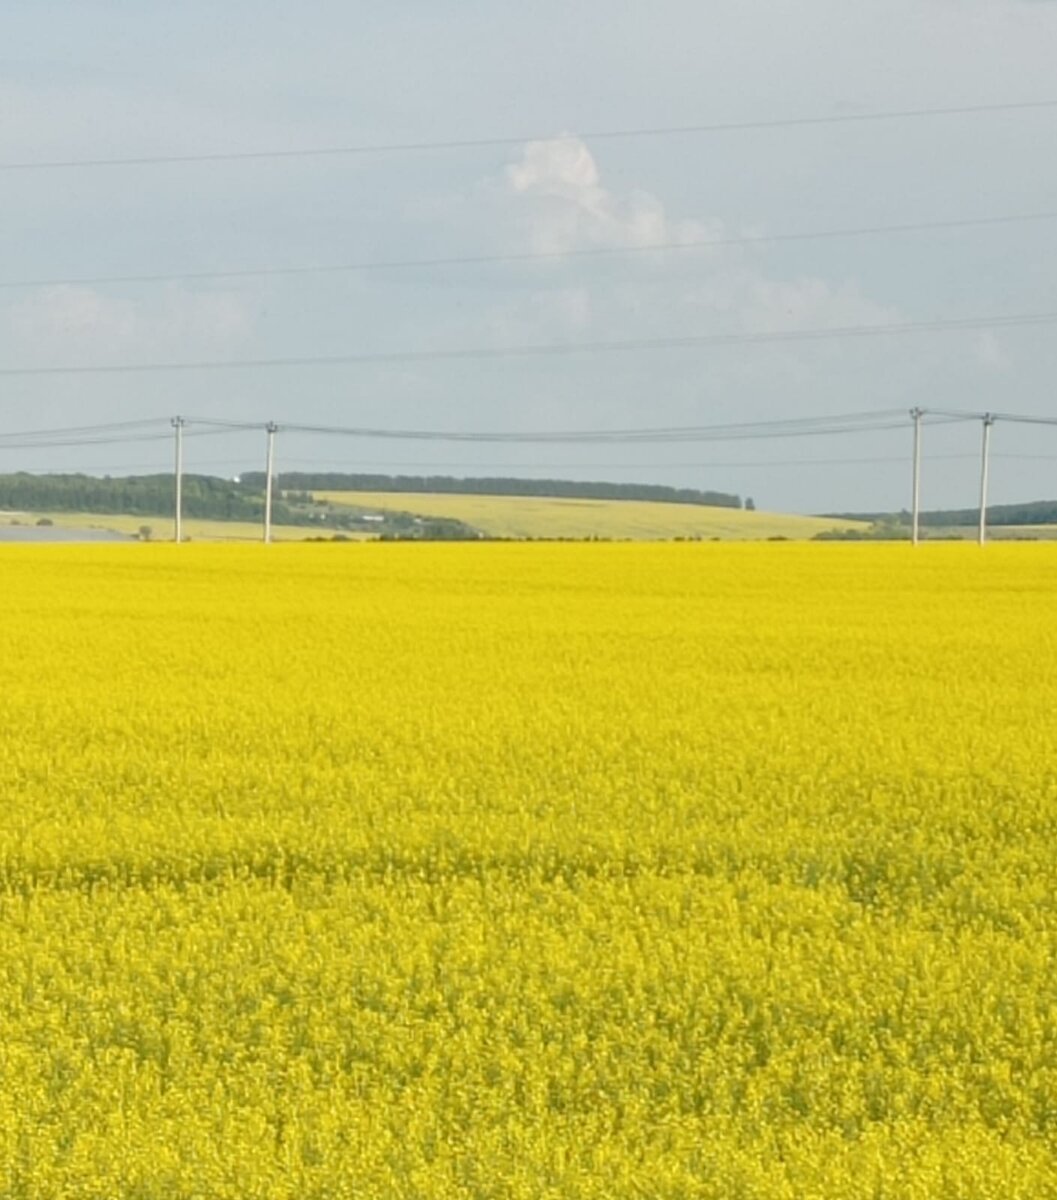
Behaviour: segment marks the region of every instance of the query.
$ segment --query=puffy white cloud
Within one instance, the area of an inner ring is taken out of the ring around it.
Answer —
[[[766,246],[718,245],[709,250],[694,251],[695,269],[688,282],[679,276],[659,282],[650,255],[622,260],[621,279],[615,286],[610,278],[580,289],[575,314],[569,312],[567,287],[553,291],[554,317],[568,311],[567,327],[584,328],[590,312],[605,320],[606,332],[614,332],[633,317],[636,332],[648,332],[643,325],[658,324],[666,331],[700,332],[701,315],[708,313],[710,330],[779,331],[900,321],[899,310],[870,300],[855,283],[810,276],[790,279],[772,276],[766,268]],[[565,134],[553,140],[528,143],[519,161],[506,168],[507,200],[514,200],[520,233],[535,252],[556,253],[605,247],[645,247],[722,241],[732,235],[720,219],[672,218],[661,198],[640,188],[621,194],[605,186],[595,158],[583,140]],[[538,294],[520,305],[530,323],[547,309]]]
[[[722,238],[722,224],[670,220],[662,202],[648,191],[634,190],[621,197],[602,185],[598,165],[585,142],[568,134],[552,140],[531,142],[525,147],[521,160],[507,168],[507,182],[511,193],[526,200],[526,224],[532,248],[540,252],[560,252],[574,249],[607,246],[644,247]]]

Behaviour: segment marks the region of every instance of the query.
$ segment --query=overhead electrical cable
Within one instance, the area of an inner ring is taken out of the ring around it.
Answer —
[[[1008,114],[1057,109],[1057,98],[997,103],[985,103],[943,107],[929,107],[718,122],[707,122],[679,125],[597,130],[578,133],[544,134],[339,145],[323,147],[300,147],[269,149],[0,162],[0,171],[26,171],[194,164],[397,154],[511,147],[533,142],[626,140],[845,125],[990,114]]]
[[[905,418],[905,410],[900,407],[844,414],[787,418],[774,418],[751,422],[721,423],[691,426],[640,427],[612,430],[607,432],[620,436],[693,431],[729,431],[764,427],[799,428],[831,423],[835,421],[872,423],[878,420],[901,415]],[[245,423],[209,417],[186,417],[189,424],[234,428],[261,428],[260,423],[248,427]],[[284,422],[283,429],[318,432],[350,432],[355,427],[330,425],[311,426]],[[592,436],[605,431],[589,430],[562,431],[562,435]],[[963,414],[951,414],[959,417]]]
[[[736,460],[728,459],[684,461],[614,462],[490,462],[484,463],[403,461],[389,460],[379,463],[366,464],[360,461],[291,457],[284,455],[283,463],[318,466],[344,466],[351,475],[385,474],[382,468],[418,468],[424,477],[432,477],[442,470],[489,470],[584,470],[610,471],[614,470],[699,469],[725,468],[729,469],[814,466],[836,466],[905,463],[906,455],[794,459]],[[978,460],[977,453],[923,454],[923,461]]]
[[[407,350],[331,355],[312,355],[265,358],[110,364],[81,364],[0,368],[0,377],[80,376],[244,370],[470,360],[490,360],[514,357],[539,357],[643,351],[651,351],[869,338],[902,335],[1050,325],[1057,322],[1057,311],[1042,312],[811,329],[710,334],[588,342],[528,344],[500,347]]]
[[[429,477],[440,471],[465,470],[576,470],[741,469],[888,464],[905,464],[905,455],[882,456],[747,460],[722,459],[685,461],[589,462],[550,461],[546,462],[466,462],[407,460],[389,460],[374,462],[283,456],[285,465],[346,467],[349,473],[361,475],[387,474],[391,468],[414,468]],[[163,462],[92,464],[92,471],[149,470],[161,474],[171,472],[167,457]],[[995,459],[1025,461],[1057,462],[1057,454],[1031,454],[996,452],[991,455]],[[921,457],[924,462],[979,460],[978,452],[926,454]],[[205,460],[195,459],[188,467],[234,467],[235,459],[227,458]],[[49,466],[35,465],[19,469],[29,472],[49,473],[70,472],[70,464]]]
[[[352,426],[275,423],[274,428],[282,433],[349,437],[380,440],[506,444],[586,444],[605,445],[743,441],[903,431],[909,427],[906,409],[888,409],[834,415],[705,425],[583,430],[509,431],[398,429]],[[145,428],[161,426],[162,419],[132,421],[0,434],[0,451],[127,444],[171,440],[172,431],[147,432]],[[1057,426],[1057,418],[1027,414],[924,410],[921,417],[930,425],[974,423],[983,420]],[[217,418],[181,417],[183,438],[200,438],[267,429],[262,422],[230,421]],[[581,467],[649,467],[649,463],[575,464]],[[995,457],[1048,459],[1053,456],[1006,453]],[[725,465],[782,465],[773,459],[755,464],[731,462]],[[436,468],[455,464],[417,463],[408,465]],[[881,459],[852,460],[842,458],[817,462],[885,461]],[[716,464],[700,462],[662,465],[707,466]],[[537,467],[542,464],[504,464],[513,467]],[[929,457],[975,457],[956,454]],[[473,463],[462,465],[478,468],[486,464]]]
[[[156,434],[146,434],[104,437],[90,437],[52,438],[17,442],[13,441],[0,444],[0,451],[68,447],[107,446],[155,442],[171,440],[169,435],[160,433]]]
[[[1038,417],[1029,415],[1005,413],[1006,412],[995,412],[990,415],[996,420],[1009,423],[1016,423],[1057,426],[1057,416],[1053,417]]]
[[[1017,423],[1037,425],[1057,425],[1057,416],[1046,416],[1026,414],[1014,414],[1002,412],[986,411],[963,412],[958,410],[946,410],[929,408],[928,413],[935,416],[950,416],[978,420],[1002,421],[1008,423]]]
[[[107,446],[171,441],[172,433],[135,433],[104,435],[58,433],[53,436],[26,438],[22,440],[8,440],[14,435],[5,435],[5,440],[0,441],[0,451],[68,447]],[[233,431],[226,429],[187,430],[183,436],[196,438],[220,436]]]
[[[800,429],[780,428],[764,428],[753,431],[719,431],[675,430],[635,435],[524,433],[460,433],[456,432],[371,429],[367,428],[346,430],[307,426],[279,426],[284,433],[312,433],[350,436],[370,440],[380,440],[507,444],[661,444],[665,443],[739,441],[840,435],[906,428],[907,422],[903,420],[871,424],[837,423]]]
[[[160,283],[308,276],[400,270],[529,263],[702,250],[943,231],[1047,222],[1057,219],[1057,209],[1040,212],[796,232],[695,239],[646,245],[593,247],[551,251],[461,255],[337,263],[172,272],[129,273],[0,280],[0,289],[6,290],[72,286],[129,285]]]
[[[636,429],[540,431],[457,431],[397,429],[289,423],[276,425],[281,432],[382,440],[506,444],[611,444],[746,440],[843,434],[907,428],[907,416],[902,409],[839,416],[765,421],[752,423]],[[966,419],[958,417],[943,417],[940,422],[948,423]]]
[[[350,463],[348,459],[336,460],[284,456],[283,465],[319,466],[345,466],[349,474],[359,475],[390,474],[382,468],[419,468],[423,477],[437,476],[438,471],[465,470],[486,471],[529,470],[596,470],[601,472],[617,470],[722,469],[755,469],[896,464],[905,464],[905,456],[879,456],[794,459],[669,461],[600,463],[567,462],[505,463],[499,462],[477,463],[455,462],[388,461],[381,463]],[[157,474],[170,474],[172,469],[166,458],[165,462],[92,464],[92,472],[145,470]],[[187,464],[188,471],[193,472],[202,467],[235,467],[235,460],[230,458],[205,460],[195,458]],[[978,460],[977,453],[923,454],[923,462]],[[31,466],[20,469],[32,473],[71,473],[70,465],[59,466]],[[1052,462],[1057,456],[1002,454],[994,454],[995,458],[1035,458]]]
[[[906,419],[899,408],[834,416],[769,420],[760,422],[633,429],[545,431],[541,432],[466,431],[458,432],[414,430],[363,429],[346,426],[318,426],[291,424],[276,426],[288,433],[310,433],[359,437],[449,441],[540,441],[618,443],[695,438],[724,438],[770,434],[775,436],[800,435],[837,430],[870,430],[905,427]],[[166,440],[173,436],[168,432],[115,431],[108,425],[0,434],[0,450],[68,446],[107,445]],[[255,431],[265,428],[260,423],[193,417],[181,418],[183,437],[187,438]],[[139,428],[148,422],[128,422]]]
[[[65,436],[73,436],[81,434],[96,434],[154,427],[163,422],[167,423],[168,418],[141,418],[141,419],[118,422],[113,422],[81,426],[70,426],[60,429],[34,430],[5,433],[0,433],[0,441],[11,438],[21,438],[45,437],[55,434]]]

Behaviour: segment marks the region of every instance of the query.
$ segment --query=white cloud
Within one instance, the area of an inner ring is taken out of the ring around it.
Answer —
[[[702,314],[708,313],[708,330],[779,331],[900,321],[900,310],[871,300],[853,281],[831,282],[821,277],[775,278],[766,271],[765,247],[719,246],[695,254],[692,283],[681,282],[677,275],[659,283],[649,255],[623,260],[621,282],[583,290],[573,324],[582,329],[590,312],[604,318],[607,333],[633,318],[636,331],[684,333],[701,332]],[[551,253],[608,247],[642,247],[722,241],[732,235],[720,219],[673,219],[660,198],[640,188],[621,195],[605,186],[597,163],[584,141],[564,134],[560,139],[528,143],[519,161],[506,169],[507,201],[513,198],[520,234],[536,252]],[[529,323],[545,308],[538,294],[519,306]],[[565,289],[553,292],[556,316],[568,308]]]
[[[662,202],[648,191],[634,190],[621,197],[602,185],[597,162],[584,142],[568,134],[554,140],[529,142],[519,162],[506,168],[509,191],[526,201],[526,225],[532,248],[543,253],[604,246],[640,247],[718,239],[724,235],[721,222],[671,221]]]

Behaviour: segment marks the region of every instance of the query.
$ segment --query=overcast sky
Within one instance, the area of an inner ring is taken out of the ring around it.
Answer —
[[[0,282],[650,246],[713,239],[1057,211],[1057,109],[630,139],[591,139],[590,132],[1057,99],[1057,4],[1040,0],[711,0],[588,0],[515,4],[444,0],[386,5],[182,0],[181,4],[43,0],[0,6],[0,163],[499,138],[520,139],[506,147],[238,162],[0,172]],[[379,353],[765,332],[1057,311],[1057,219],[949,230],[521,262],[227,280],[0,288],[0,366],[19,367]],[[1057,414],[1057,326],[660,350],[164,374],[0,378],[0,432],[172,415],[458,430],[580,429],[705,424],[921,406]],[[546,447],[374,442],[289,434],[279,437],[279,467],[638,480],[733,490],[768,508],[813,511],[902,507],[909,503],[909,418],[905,429],[868,435],[717,444]],[[995,429],[994,501],[1057,497],[1057,430],[1002,426]],[[980,427],[928,429],[925,505],[971,505],[976,499]],[[0,453],[0,469],[150,470],[169,464],[166,442]],[[262,466],[263,434],[190,440],[187,469],[227,474]]]

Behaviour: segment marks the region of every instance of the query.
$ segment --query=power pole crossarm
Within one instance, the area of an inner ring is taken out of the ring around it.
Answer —
[[[263,542],[268,545],[272,539],[272,513],[274,486],[275,452],[275,436],[278,430],[278,425],[274,422],[269,422],[266,427],[267,435],[266,486]]]

